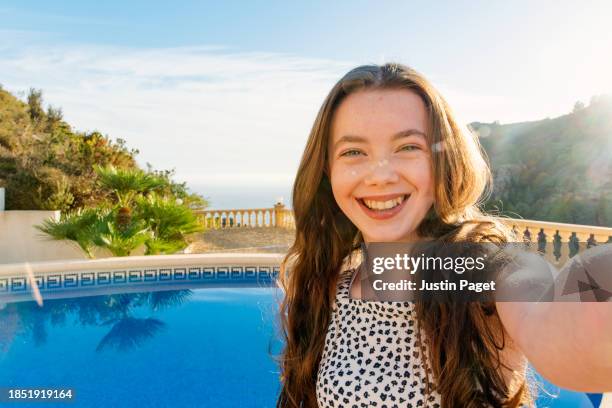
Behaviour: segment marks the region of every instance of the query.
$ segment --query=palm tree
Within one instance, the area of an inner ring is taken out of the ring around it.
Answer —
[[[115,256],[129,256],[131,252],[151,238],[149,229],[144,221],[139,220],[121,228],[117,228],[112,221],[107,221],[100,226],[101,233],[97,236],[95,241],[98,245],[106,248]]]
[[[176,199],[172,197],[162,197],[152,192],[148,197],[140,197],[136,198],[137,217],[146,221],[150,228],[153,236],[145,243],[146,247],[146,254],[174,253],[185,248],[188,244],[186,240],[186,235],[204,230],[203,225],[195,214],[188,208],[181,204],[177,203]]]
[[[175,253],[183,249],[188,245],[185,235],[204,230],[203,225],[191,208],[181,202],[173,195],[161,196],[157,191],[166,191],[169,182],[162,176],[146,173],[138,169],[118,169],[112,166],[106,167],[95,166],[95,170],[98,175],[100,185],[114,193],[115,200],[102,207],[77,211],[63,215],[60,221],[47,221],[37,228],[54,239],[75,241],[88,257],[93,258],[92,248],[96,246],[106,248],[115,256],[129,256],[133,250],[144,244],[146,255],[168,253]]]
[[[114,192],[117,202],[120,207],[129,207],[134,197],[140,194],[146,195],[150,192],[167,186],[167,181],[161,177],[146,173],[139,169],[120,169],[112,166],[103,167],[95,164],[94,169],[98,177],[98,182],[102,187]]]
[[[47,219],[40,225],[34,226],[39,230],[49,236],[54,240],[67,240],[74,241],[87,255],[90,259],[94,257],[92,250],[95,245],[95,229],[100,217],[100,209],[81,209],[71,212],[62,214],[59,220]]]
[[[117,216],[116,222],[120,229],[124,226],[130,224],[132,211],[130,207],[134,197],[141,195],[145,195],[152,191],[166,187],[168,183],[165,179],[159,176],[148,174],[139,169],[122,169],[111,166],[103,167],[98,165],[94,165],[94,169],[98,177],[98,182],[101,187],[112,191],[115,195],[117,205],[120,207]]]

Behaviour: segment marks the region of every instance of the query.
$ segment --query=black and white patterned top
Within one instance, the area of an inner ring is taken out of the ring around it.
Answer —
[[[332,315],[326,336],[324,349],[318,371],[316,387],[316,395],[319,407],[323,408],[334,407],[350,408],[373,407],[386,408],[399,407],[440,407],[440,395],[434,390],[427,399],[425,392],[426,377],[423,357],[426,353],[426,343],[421,351],[417,341],[414,302],[368,301],[349,297],[354,277],[359,274],[353,268],[340,273]],[[429,380],[433,382],[433,374],[429,370]]]

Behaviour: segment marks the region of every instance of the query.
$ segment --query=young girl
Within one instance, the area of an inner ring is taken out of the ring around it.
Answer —
[[[276,407],[467,407],[532,405],[532,399],[526,379],[527,362],[560,386],[596,392],[611,386],[612,359],[609,334],[600,332],[612,322],[609,304],[593,304],[588,310],[580,304],[552,305],[535,308],[526,303],[504,303],[427,304],[423,302],[378,302],[361,300],[357,268],[360,245],[365,242],[417,242],[425,240],[484,242],[511,242],[514,238],[507,227],[478,209],[481,198],[490,182],[490,172],[476,137],[459,126],[446,102],[425,78],[413,70],[397,63],[380,66],[361,66],[347,73],[331,90],[319,112],[306,146],[293,188],[296,239],[282,265],[279,283],[285,294],[280,313],[285,343],[281,361],[282,387]],[[569,336],[584,329],[590,336]]]

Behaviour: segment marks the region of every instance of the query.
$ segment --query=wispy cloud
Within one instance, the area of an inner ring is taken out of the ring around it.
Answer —
[[[224,46],[210,46],[162,48],[139,48],[93,45],[44,45],[39,34],[14,32],[23,39],[12,44],[0,41],[0,81],[9,91],[22,92],[32,87],[42,88],[47,103],[62,108],[67,121],[79,130],[98,130],[114,138],[126,139],[129,147],[140,149],[139,162],[143,165],[148,162],[158,169],[176,169],[177,179],[199,187],[282,187],[287,188],[291,185],[309,132],[316,114],[327,92],[343,73],[358,64],[352,61],[306,58],[294,55],[259,52],[237,52]],[[490,109],[499,109],[505,102],[502,98],[489,95],[476,95],[444,83],[444,76],[439,77],[440,89],[463,118],[479,118]]]
[[[0,78],[5,87],[12,91],[22,91],[32,87],[43,89],[46,102],[63,108],[66,119],[79,130],[99,130],[113,137],[126,139],[129,146],[140,149],[139,162],[149,162],[157,168],[176,168],[178,179],[201,185],[279,185],[289,185],[317,110],[330,86],[354,63],[267,53],[238,53],[222,47],[188,47],[145,49],[96,46],[47,47],[31,45],[24,48],[3,48],[0,54]]]

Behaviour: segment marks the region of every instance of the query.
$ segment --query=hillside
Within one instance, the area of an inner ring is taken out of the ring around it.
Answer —
[[[606,226],[612,226],[612,96],[595,98],[588,107],[575,109],[572,113],[553,119],[502,125],[498,124],[472,123],[471,127],[480,135],[480,141],[487,153],[494,173],[494,191],[486,206],[487,210],[498,209],[504,214],[529,219]]]
[[[76,132],[63,120],[61,110],[50,106],[44,111],[41,91],[31,89],[27,97],[27,102],[23,102],[0,87],[0,187],[6,187],[6,210],[70,210],[97,205],[107,198],[102,190],[98,188],[94,165],[106,166],[112,165],[120,169],[134,169],[138,167],[135,160],[138,150],[127,148],[124,141],[120,139],[112,140],[98,132]],[[178,184],[171,181],[172,171],[153,171],[150,167],[147,171],[165,178],[168,182],[168,190],[171,190],[186,203],[194,203],[202,206],[207,204],[201,197],[189,193],[184,183]]]

